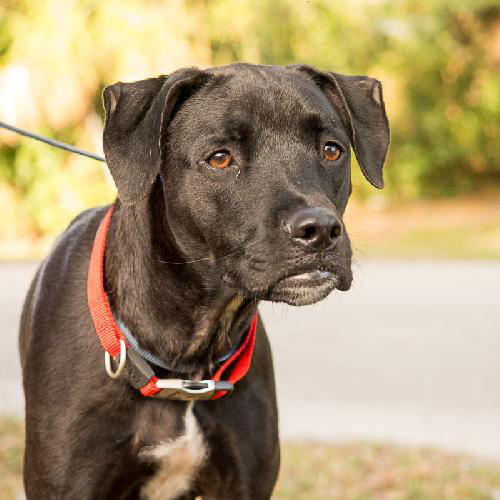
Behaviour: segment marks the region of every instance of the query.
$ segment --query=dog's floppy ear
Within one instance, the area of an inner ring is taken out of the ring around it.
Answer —
[[[344,102],[351,129],[352,141],[357,160],[364,175],[371,184],[378,188],[383,188],[384,184],[383,175],[383,168],[390,141],[390,130],[384,103],[381,82],[373,78],[362,76],[346,76],[334,73],[329,73],[340,97]]]
[[[209,75],[199,70],[191,68],[177,71],[169,76],[163,76],[130,83],[117,83],[104,88],[103,97],[106,116],[103,137],[103,147],[107,164],[117,187],[119,198],[124,204],[134,204],[146,196],[159,173],[163,158],[164,144],[168,124],[181,99],[185,98],[206,81]]]
[[[305,72],[320,86],[327,95],[342,112],[349,128],[354,151],[362,172],[368,181],[377,188],[383,188],[384,184],[383,175],[383,167],[387,153],[390,140],[390,131],[383,98],[381,81],[365,76],[346,76],[331,72],[321,72],[309,66],[302,65],[294,67]]]

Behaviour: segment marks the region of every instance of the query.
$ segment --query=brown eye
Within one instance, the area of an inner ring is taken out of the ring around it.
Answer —
[[[224,169],[231,165],[232,161],[232,157],[228,151],[220,151],[215,153],[209,157],[208,161],[211,167],[217,169]]]
[[[329,142],[325,144],[323,151],[323,155],[325,159],[330,161],[334,161],[339,159],[342,153],[342,151],[339,146],[332,142]]]

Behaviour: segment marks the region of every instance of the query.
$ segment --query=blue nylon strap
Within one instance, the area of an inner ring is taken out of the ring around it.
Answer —
[[[117,320],[117,324],[122,331],[130,345],[137,352],[145,359],[151,363],[164,369],[170,371],[175,371],[164,363],[163,361],[152,353],[140,347],[138,342],[136,338],[132,334],[129,329],[125,326],[121,320]]]
[[[137,340],[120,319],[116,319],[117,324],[125,336],[130,346],[146,360],[152,364],[169,371],[175,372],[178,371],[165,364],[162,359],[161,359],[149,351],[146,350],[140,346]],[[227,353],[216,361],[216,365],[221,365],[235,353],[245,337],[245,334],[239,342],[232,346],[228,353]]]

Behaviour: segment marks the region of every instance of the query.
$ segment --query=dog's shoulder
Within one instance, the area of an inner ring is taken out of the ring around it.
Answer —
[[[71,303],[76,304],[76,311],[82,312],[83,306],[87,302],[83,296],[86,292],[86,287],[81,284],[85,283],[92,244],[99,224],[109,207],[99,207],[84,211],[76,217],[56,240],[50,253],[41,263],[33,279],[26,298],[21,318],[20,333],[20,342],[21,358],[23,359],[33,334],[33,328],[36,323],[38,329],[42,329],[45,324],[50,325],[56,311],[61,310]]]
[[[100,222],[109,208],[109,206],[91,208],[81,213],[72,220],[68,226],[59,236],[56,240],[51,251],[40,267],[38,274],[51,274],[60,275],[64,274],[70,276],[79,271],[80,263],[84,263],[85,268],[90,257],[91,248]]]
[[[54,252],[61,244],[64,246],[68,243],[74,240],[79,240],[80,245],[86,242],[91,244],[93,241],[99,224],[109,209],[109,206],[102,206],[100,207],[96,207],[83,211],[74,218],[60,236],[56,239],[53,250]]]
[[[99,224],[109,207],[105,206],[90,209],[83,212],[73,219],[65,230],[57,237],[49,254],[42,262],[36,274],[32,284],[32,290],[44,286],[49,286],[57,282],[60,284],[68,282],[68,278],[79,276],[86,268],[90,255],[91,249]]]

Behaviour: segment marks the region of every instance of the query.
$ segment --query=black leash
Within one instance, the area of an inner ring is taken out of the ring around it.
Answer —
[[[38,135],[23,129],[12,126],[0,121],[0,128],[4,128],[18,134],[38,140],[45,143],[62,149],[70,152],[78,154],[100,161],[105,162],[104,158],[98,155],[88,152],[76,147],[67,144],[62,142]]]

